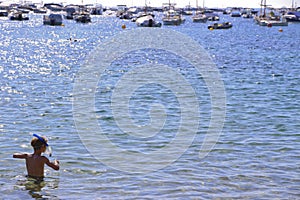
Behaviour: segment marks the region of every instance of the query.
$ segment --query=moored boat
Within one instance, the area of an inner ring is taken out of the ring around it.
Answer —
[[[171,4],[170,1],[169,1],[167,9],[164,13],[164,15],[162,19],[164,25],[176,25],[174,26],[180,25],[185,22],[185,18],[183,18],[181,14],[175,10],[175,4]]]
[[[246,13],[241,15],[243,16],[241,17],[246,18],[253,18],[252,14]]]
[[[93,15],[102,15],[103,13],[103,8],[102,4],[96,3],[94,4],[88,5],[89,11],[90,9],[90,14]]]
[[[7,17],[8,15],[8,11],[4,9],[0,9],[0,17]]]
[[[219,15],[217,13],[209,12],[205,11],[205,15],[207,16],[209,22],[210,21],[219,21],[220,19]]]
[[[185,20],[179,13],[174,10],[169,10],[162,19],[164,25],[176,25],[174,26],[180,25],[185,22]]]
[[[54,3],[45,3],[44,6],[46,8],[49,10],[51,10],[53,12],[60,12],[65,10],[64,6],[62,4]]]
[[[89,13],[88,9],[84,6],[79,6],[79,8],[78,12],[74,14],[74,18],[76,22],[81,23],[90,23],[91,21],[90,13]]]
[[[79,9],[78,6],[70,5],[72,6],[66,6],[65,9],[66,14],[65,17],[67,19],[73,20],[74,18],[74,16],[78,10]]]
[[[208,26],[208,29],[212,30],[213,29],[227,29],[232,28],[232,24],[229,22],[225,22],[223,23],[215,23],[211,25]]]
[[[91,18],[89,13],[80,13],[82,14],[75,15],[74,18],[76,22],[81,23],[89,23],[91,22]]]
[[[20,21],[29,20],[29,17],[21,12],[22,11],[12,11],[14,12],[10,13],[10,15],[9,19],[12,20]]]
[[[199,0],[196,0],[196,5],[197,9],[194,16],[192,16],[192,21],[195,22],[206,23],[208,19],[208,18],[204,13],[204,4],[203,6],[203,10],[201,11],[199,10],[198,1]]]
[[[142,27],[161,27],[162,24],[159,22],[155,21],[154,17],[150,14],[143,16],[136,19],[136,22],[137,26]]]
[[[0,3],[0,17],[8,17],[10,6],[9,4]]]
[[[289,12],[282,17],[288,22],[300,22],[300,11],[291,11]]]
[[[257,23],[261,26],[266,26],[270,27],[275,26],[288,26],[288,23],[285,19],[281,20],[264,19],[263,19],[256,19]]]
[[[260,15],[255,17],[255,20],[258,25],[263,26],[271,27],[274,26],[287,26],[288,24],[287,20],[284,18],[280,16],[276,16],[272,10],[267,16],[266,10],[267,6],[270,6],[266,4],[266,0],[261,0],[261,8]]]
[[[192,17],[192,21],[195,22],[206,23],[208,19],[208,17],[206,15],[202,14],[198,13],[200,14],[197,14]]]
[[[53,14],[45,15],[43,17],[43,24],[46,25],[57,26],[61,26],[63,22],[63,18],[61,14],[57,14],[51,13]]]
[[[147,5],[147,1],[145,0],[145,5],[144,12],[139,12],[136,16],[134,20],[131,20],[135,22],[136,22],[137,26],[142,27],[161,27],[162,24],[161,23],[156,21],[155,18],[155,16],[150,9],[150,12],[148,12],[149,9]]]
[[[188,5],[182,10],[182,14],[185,15],[193,15],[193,13],[191,5],[190,4]]]
[[[232,17],[241,17],[241,12],[238,10],[233,10],[230,15]]]

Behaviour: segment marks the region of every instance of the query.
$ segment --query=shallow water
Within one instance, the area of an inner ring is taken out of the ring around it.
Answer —
[[[121,148],[132,151],[147,153],[160,149],[173,140],[180,118],[180,104],[170,89],[151,84],[138,89],[129,107],[133,122],[142,126],[150,122],[149,113],[150,105],[157,103],[163,104],[168,115],[166,125],[161,134],[142,139],[125,134],[120,130],[110,109],[112,92],[120,77],[135,67],[147,63],[160,63],[170,66],[183,74],[193,87],[200,103],[200,116],[199,129],[191,145],[178,159],[159,170],[145,174],[132,174],[117,170],[112,166],[101,163],[96,156],[89,153],[89,146],[85,146],[80,139],[85,139],[82,135],[78,135],[73,116],[74,82],[80,68],[96,46],[125,31],[120,28],[125,23],[128,31],[138,29],[134,23],[119,20],[113,17],[94,17],[91,24],[84,25],[65,20],[65,27],[51,27],[42,25],[41,16],[35,14],[29,22],[14,22],[0,19],[0,73],[1,85],[0,102],[1,106],[0,117],[0,181],[2,198],[7,199],[49,198],[56,199],[174,199],[216,199],[220,198],[237,199],[296,199],[300,197],[299,160],[300,100],[300,69],[299,24],[291,24],[287,27],[282,27],[283,32],[278,31],[279,27],[266,28],[256,25],[253,20],[223,16],[222,20],[230,20],[233,24],[233,29],[210,31],[206,28],[208,24],[193,24],[189,18],[184,25],[176,27],[162,27],[162,29],[174,30],[189,36],[200,44],[209,54],[219,70],[226,90],[226,116],[222,134],[211,152],[202,160],[198,156],[209,122],[211,109],[209,92],[203,80],[186,61],[162,50],[156,51],[149,49],[133,52],[115,60],[112,64],[102,75],[103,81],[99,82],[95,94],[95,107],[97,119],[107,137]],[[30,141],[32,132],[48,136],[53,152],[53,158],[60,159],[61,169],[58,173],[46,167],[44,182],[40,185],[33,185],[27,180],[24,160],[11,159],[14,152],[31,152]],[[165,158],[161,157],[159,161],[163,162]]]

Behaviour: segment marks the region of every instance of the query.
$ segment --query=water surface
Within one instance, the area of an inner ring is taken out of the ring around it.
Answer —
[[[41,15],[34,15],[29,22],[14,22],[1,19],[0,46],[0,102],[1,106],[0,117],[0,181],[2,198],[7,199],[49,198],[56,199],[174,199],[216,199],[220,198],[237,199],[298,199],[300,194],[299,165],[300,95],[300,69],[299,24],[290,24],[279,33],[279,27],[270,28],[257,26],[252,20],[222,16],[222,20],[230,20],[233,24],[233,29],[209,31],[206,24],[194,24],[189,18],[183,26],[161,28],[176,30],[191,37],[206,49],[220,71],[226,90],[226,117],[223,132],[214,149],[203,159],[199,159],[198,155],[208,125],[210,114],[210,100],[209,93],[201,77],[195,75],[195,70],[183,60],[165,52],[141,51],[115,61],[104,75],[104,81],[100,83],[96,93],[96,108],[100,123],[109,138],[123,148],[145,152],[160,148],[173,139],[179,117],[178,102],[173,94],[166,88],[159,88],[154,84],[135,92],[138,98],[130,104],[134,122],[143,125],[149,122],[148,108],[150,103],[163,103],[170,113],[168,127],[164,130],[164,134],[148,139],[145,143],[122,134],[116,125],[109,107],[111,94],[114,85],[123,74],[135,66],[148,62],[170,65],[184,74],[194,88],[199,99],[201,115],[200,126],[193,143],[180,158],[163,169],[147,174],[134,175],[118,171],[100,162],[90,154],[81,141],[74,123],[72,110],[73,86],[76,74],[88,55],[96,46],[123,31],[121,25],[126,23],[127,29],[136,29],[135,24],[112,17],[94,17],[91,24],[86,25],[78,24],[72,21],[65,21],[65,27],[42,26]],[[57,172],[46,168],[44,182],[37,185],[27,180],[24,160],[11,159],[14,152],[31,152],[30,141],[32,132],[48,136],[53,149],[53,157],[61,161],[61,170]]]

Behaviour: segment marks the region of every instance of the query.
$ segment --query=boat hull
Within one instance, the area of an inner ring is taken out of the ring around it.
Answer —
[[[269,20],[268,20],[256,20],[257,24],[259,24],[261,26],[269,26],[267,27],[276,26],[288,26],[288,22],[286,21]]]
[[[206,16],[196,15],[192,17],[192,21],[198,23],[205,23],[209,20],[208,19]]]
[[[162,24],[160,22],[156,22],[153,17],[152,15],[148,15],[146,16],[140,17],[136,19],[136,22],[137,26],[142,27],[161,27]]]
[[[185,19],[179,18],[163,18],[162,20],[164,25],[170,26],[174,25],[172,26],[177,26],[183,24],[185,21]]]

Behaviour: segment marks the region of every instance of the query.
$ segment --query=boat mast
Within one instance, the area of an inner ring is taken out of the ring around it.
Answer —
[[[196,10],[195,14],[196,16],[199,12],[198,0],[196,0]]]
[[[264,18],[266,15],[266,9],[267,5],[266,4],[266,0],[261,0],[261,4],[260,7],[261,5],[260,12],[260,16],[261,14]]]

